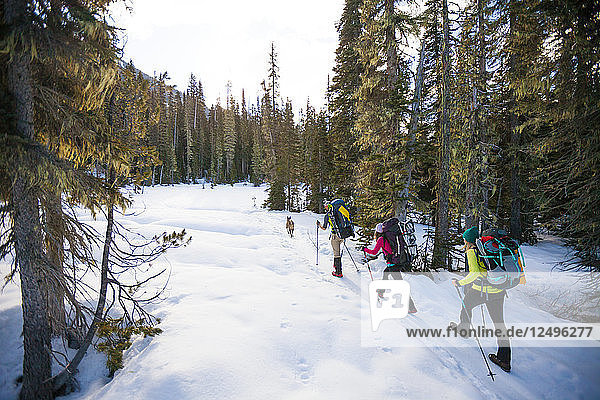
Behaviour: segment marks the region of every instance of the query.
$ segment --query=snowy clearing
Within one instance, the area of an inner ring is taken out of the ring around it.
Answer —
[[[184,228],[193,237],[190,246],[172,251],[160,262],[172,268],[167,299],[152,309],[162,320],[163,333],[155,338],[137,339],[125,355],[125,365],[110,382],[105,376],[104,357],[91,351],[80,366],[81,391],[63,398],[71,400],[80,399],[421,399],[429,398],[482,399],[600,398],[600,347],[565,348],[513,347],[513,371],[507,374],[492,366],[497,375],[495,383],[490,380],[477,347],[361,347],[361,284],[370,279],[367,271],[357,274],[349,258],[344,254],[344,279],[331,277],[332,254],[327,235],[321,231],[319,237],[319,266],[315,265],[315,219],[323,217],[310,213],[269,212],[253,205],[254,196],[258,207],[265,199],[264,187],[238,185],[202,189],[202,185],[146,188],[144,194],[136,195],[133,210],[140,213],[121,218],[124,225],[148,236],[165,231]],[[22,360],[20,292],[18,286],[10,283],[0,296],[0,399],[15,399],[18,391],[14,381],[20,373]],[[413,294],[419,313],[395,322],[399,326],[419,327],[422,322],[456,320],[461,305],[449,281],[435,283],[424,277],[412,277]],[[539,303],[527,295],[548,283],[532,280],[530,285],[514,290],[506,301],[506,321],[516,318],[547,322],[560,320],[535,306]],[[548,271],[566,251],[560,244],[543,241],[536,246],[523,246],[529,271]],[[285,234],[286,215],[292,215],[296,229],[294,239]],[[376,278],[381,275],[383,261],[371,262]],[[495,340],[483,342],[486,353],[496,351]]]

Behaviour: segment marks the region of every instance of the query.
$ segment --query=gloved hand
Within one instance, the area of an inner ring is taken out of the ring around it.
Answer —
[[[366,254],[364,250],[364,248],[362,248],[363,254],[363,256],[361,258],[361,263],[363,263],[363,264],[368,262],[368,259]]]
[[[375,256],[374,256],[365,252],[364,253],[364,248],[363,250],[363,260],[364,258],[365,262],[368,262],[376,260],[379,257]]]

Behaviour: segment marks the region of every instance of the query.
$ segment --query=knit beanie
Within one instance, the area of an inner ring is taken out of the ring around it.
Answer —
[[[462,235],[465,240],[470,243],[475,243],[476,240],[479,236],[478,228],[479,227],[475,226],[464,231]]]

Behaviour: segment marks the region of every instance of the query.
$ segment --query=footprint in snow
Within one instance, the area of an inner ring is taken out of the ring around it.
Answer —
[[[282,330],[286,330],[291,326],[291,322],[290,321],[286,319],[282,319],[281,324],[280,322],[280,327]]]
[[[298,360],[296,375],[303,383],[307,383],[309,381],[310,377],[310,372],[311,368],[309,364],[307,364],[306,360],[302,358]]]

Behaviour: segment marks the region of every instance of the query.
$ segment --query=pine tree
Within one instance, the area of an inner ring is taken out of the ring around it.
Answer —
[[[355,181],[354,170],[358,161],[358,155],[356,143],[357,137],[354,128],[357,118],[357,99],[355,95],[360,85],[360,76],[363,70],[356,48],[359,40],[362,28],[359,11],[363,0],[346,0],[344,9],[339,23],[337,27],[339,38],[338,46],[336,50],[336,62],[334,69],[333,83],[328,92],[331,97],[330,107],[331,111],[331,139],[333,150],[333,157],[331,173],[332,179],[332,190],[340,197],[349,199],[355,195]]]
[[[184,158],[185,162],[185,168],[184,181],[189,183],[195,181],[195,175],[197,154],[194,152],[197,135],[196,129],[198,101],[198,89],[196,80],[194,75],[191,74],[186,93],[184,97],[184,116],[183,127],[185,142],[185,154]]]
[[[179,135],[178,134],[179,129],[178,124],[179,98],[178,92],[174,88],[170,87],[168,89],[168,102],[167,131],[165,132],[166,152],[168,162],[165,166],[169,168],[164,171],[166,175],[169,179],[169,183],[173,185],[176,181],[176,174],[179,170],[178,165],[179,160],[177,156],[177,148]]]
[[[497,197],[494,201],[499,225],[508,228],[512,236],[522,241],[534,242],[533,220],[537,212],[533,211],[534,195],[533,189],[536,185],[521,179],[524,177],[533,177],[537,169],[542,167],[536,157],[532,157],[525,163],[523,148],[532,142],[531,130],[519,132],[518,126],[527,121],[527,117],[517,115],[518,102],[528,103],[524,99],[517,101],[514,89],[515,85],[531,66],[523,63],[524,59],[520,53],[526,53],[531,46],[518,45],[520,30],[534,28],[532,32],[537,30],[532,24],[531,17],[528,17],[522,12],[526,4],[510,1],[499,1],[494,8],[495,19],[491,19],[492,42],[496,44],[492,53],[494,60],[498,66],[492,77],[494,88],[490,102],[493,108],[490,112],[490,126],[494,131],[490,134],[497,138],[496,144],[501,155],[500,159],[494,167],[499,177],[496,193]]]
[[[326,112],[324,111],[317,113],[307,100],[306,109],[302,126],[302,134],[306,151],[305,156],[305,176],[307,195],[307,208],[313,212],[324,213],[324,201],[330,194],[328,190],[330,174],[328,172],[331,168],[331,145],[329,138],[327,127]]]
[[[596,1],[570,1],[566,2],[530,0],[514,8],[518,31],[511,46],[511,51],[519,60],[519,64],[527,66],[520,77],[511,82],[514,88],[517,115],[525,121],[517,127],[517,135],[534,130],[535,136],[528,154],[537,155],[543,168],[537,170],[535,176],[540,203],[540,221],[567,239],[567,243],[575,248],[575,256],[580,258],[573,261],[581,266],[598,271],[600,267],[598,252],[600,245],[600,222],[597,210],[600,205],[600,176],[593,172],[600,170],[599,119],[598,107],[600,96],[600,72],[597,68],[600,56],[596,50],[600,44],[600,22],[597,17],[600,9]]]
[[[271,50],[269,54],[268,73],[268,90],[271,96],[272,115],[275,115],[277,108],[277,100],[279,93],[279,66],[277,60],[278,55],[275,50],[275,46],[273,42],[271,44]]]
[[[263,181],[264,177],[264,164],[263,166],[264,154],[263,137],[261,134],[260,126],[256,125],[253,131],[252,158],[251,167],[251,179],[254,185],[256,186],[260,185]]]
[[[250,178],[250,167],[252,164],[253,142],[253,134],[251,120],[246,104],[245,93],[242,89],[241,99],[240,128],[241,164],[240,169],[241,177],[245,180]]]
[[[429,76],[425,78],[425,93],[433,95],[428,102],[430,117],[429,121],[437,139],[438,150],[436,171],[437,175],[435,219],[435,232],[433,258],[433,267],[449,268],[449,209],[450,201],[449,197],[450,189],[450,154],[451,138],[450,133],[451,91],[450,26],[447,0],[431,0],[426,3],[425,57],[425,72]]]
[[[220,101],[218,100],[216,105],[211,109],[209,125],[210,135],[211,133],[212,147],[213,151],[211,157],[211,181],[217,183],[222,183],[225,176],[224,160],[225,162],[224,143],[224,111],[220,105]]]
[[[211,163],[210,159],[212,151],[211,146],[210,132],[209,131],[207,113],[208,108],[207,108],[204,96],[203,88],[201,82],[198,82],[199,102],[197,116],[198,121],[197,123],[199,134],[199,140],[198,145],[200,148],[198,152],[200,159],[200,177],[205,178]]]
[[[227,101],[226,108],[224,111],[223,133],[224,137],[224,148],[226,163],[225,167],[227,180],[229,182],[233,182],[235,178],[234,159],[237,140],[235,126],[235,115],[234,111],[235,107],[235,102],[232,95],[230,94],[231,82],[229,82],[227,86]]]
[[[174,146],[176,162],[176,172],[173,176],[173,183],[185,182],[186,179],[187,163],[186,149],[187,145],[186,140],[187,136],[186,131],[186,122],[185,101],[185,94],[177,90],[173,90],[174,98],[175,115],[174,124]]]
[[[360,210],[358,221],[362,226],[372,226],[383,219],[402,213],[400,205],[404,203],[400,197],[405,179],[401,174],[407,157],[407,130],[405,126],[410,101],[408,97],[409,75],[408,62],[399,53],[397,33],[405,41],[411,33],[412,27],[411,17],[396,10],[396,1],[365,0],[361,14],[361,21],[364,27],[360,37],[360,44],[358,48],[363,69],[360,86],[357,93],[358,99],[358,118],[356,122],[356,128],[360,136],[357,143],[360,147],[360,162],[358,168],[358,181],[359,194],[357,204]]]
[[[158,145],[159,158],[160,158],[162,162],[160,167],[160,171],[158,179],[159,184],[163,184],[167,176],[170,176],[170,172],[173,168],[174,162],[174,152],[172,142],[172,133],[171,133],[169,120],[170,116],[170,108],[169,104],[170,100],[170,89],[168,89],[165,82],[168,77],[166,72],[159,76],[158,87]]]
[[[268,84],[263,80],[263,97],[261,103],[261,132],[267,143],[267,156],[264,165],[270,185],[268,197],[266,201],[266,206],[272,210],[284,210],[286,204],[284,188],[285,188],[285,181],[282,175],[282,164],[284,161],[281,155],[281,148],[284,145],[280,139],[281,114],[277,107],[277,103],[279,83],[279,67],[277,61],[277,54],[272,42],[268,63]]]
[[[281,134],[285,145],[282,149],[283,171],[284,179],[286,183],[286,209],[291,211],[297,209],[296,205],[299,202],[298,195],[297,185],[300,179],[300,156],[302,153],[300,138],[294,122],[293,110],[291,101],[289,99],[286,101],[281,130]]]
[[[411,113],[408,135],[405,180],[400,195],[400,199],[398,215],[400,221],[407,221],[407,212],[411,189],[414,187],[415,181],[414,177],[416,160],[416,140],[419,127],[419,121],[421,117],[423,78],[424,58],[424,51],[425,47],[424,40],[421,40],[419,59],[415,77],[413,97],[410,113]]]
[[[52,351],[49,303],[53,311],[62,312],[62,307],[54,304],[64,300],[56,288],[65,286],[64,261],[83,255],[79,251],[91,251],[92,245],[81,231],[79,221],[64,214],[61,202],[63,196],[72,204],[78,204],[93,211],[100,207],[108,194],[121,205],[125,202],[120,194],[103,186],[99,180],[88,174],[86,169],[105,160],[105,146],[109,139],[99,128],[103,124],[100,110],[117,77],[116,48],[112,29],[105,23],[107,2],[84,2],[76,5],[59,1],[51,7],[37,7],[35,3],[19,0],[4,1],[1,10],[5,31],[0,44],[2,50],[0,76],[1,99],[4,111],[0,118],[5,133],[0,160],[0,175],[11,184],[2,187],[2,197],[8,204],[1,212],[0,218],[10,222],[9,241],[0,245],[0,258],[4,258],[12,248],[20,276],[23,301],[23,381],[20,399],[53,399],[53,382],[51,378],[50,361]],[[125,154],[120,160],[124,165],[128,159]],[[64,248],[62,242],[69,242],[71,246]],[[67,249],[70,253],[68,257],[63,253]]]

